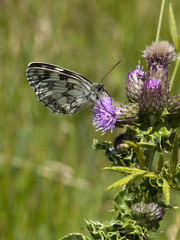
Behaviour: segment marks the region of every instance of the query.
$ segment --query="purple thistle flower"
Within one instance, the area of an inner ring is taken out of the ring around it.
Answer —
[[[137,102],[141,93],[141,91],[143,84],[143,80],[145,73],[143,70],[143,66],[141,69],[140,64],[140,60],[138,65],[135,70],[129,72],[127,77],[126,86],[126,90],[127,96],[130,102]]]
[[[139,107],[137,103],[129,103],[125,105],[122,105],[116,106],[113,104],[113,100],[110,96],[103,97],[97,101],[92,110],[93,116],[93,126],[96,128],[97,132],[98,130],[102,130],[102,135],[104,135],[109,129],[112,132],[115,127],[116,126],[120,127],[124,124],[129,124],[131,125],[137,123],[139,118],[138,115],[139,111]]]
[[[94,114],[93,117],[93,125],[96,129],[96,131],[101,130],[102,130],[102,135],[104,135],[109,129],[112,132],[115,127],[115,124],[117,120],[116,108],[113,104],[113,100],[112,98],[108,96],[109,97],[102,97],[101,100],[98,100],[93,108],[92,113]]]

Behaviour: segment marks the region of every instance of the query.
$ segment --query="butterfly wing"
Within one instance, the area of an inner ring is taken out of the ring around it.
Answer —
[[[28,66],[26,73],[29,83],[33,88],[35,92],[38,97],[38,100],[43,102],[45,106],[51,109],[53,113],[73,114],[79,111],[90,103],[89,95],[91,94],[92,90],[92,83],[87,79],[79,74],[69,70],[50,64],[45,63],[31,62]]]

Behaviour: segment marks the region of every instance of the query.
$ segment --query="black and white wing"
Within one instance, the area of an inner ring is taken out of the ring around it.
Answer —
[[[45,106],[51,109],[53,113],[73,114],[79,111],[91,103],[94,103],[103,93],[105,91],[102,85],[90,82],[89,80],[79,74],[61,67],[50,64],[37,62],[33,62],[28,65],[26,73],[27,79],[29,82],[30,86],[32,86],[35,92],[38,97],[38,100],[43,102]]]

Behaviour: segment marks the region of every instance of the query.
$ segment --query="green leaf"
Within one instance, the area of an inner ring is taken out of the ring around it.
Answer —
[[[163,192],[165,200],[166,205],[169,205],[170,193],[170,187],[166,179],[163,178],[162,181],[163,179]]]
[[[80,233],[72,233],[68,235],[58,240],[89,240],[91,239],[87,237]]]
[[[136,172],[148,172],[137,168],[123,167],[106,167],[102,169],[108,170],[117,171],[117,172],[130,174]]]
[[[149,127],[147,130],[143,130],[139,128],[135,128],[134,130],[136,131],[136,136],[140,136],[140,137],[149,135],[153,130],[153,127]]]
[[[178,162],[179,146],[178,147],[179,143],[179,140],[176,134],[176,138],[175,136],[173,146],[171,153],[170,168],[171,177],[173,178],[175,174]]]
[[[144,170],[136,168],[124,167],[106,167],[102,169],[114,171],[122,173],[130,174],[135,173],[143,173],[141,174],[145,176],[143,177],[154,178],[158,178],[158,176],[152,172],[151,172]]]
[[[140,172],[135,172],[114,183],[110,185],[107,189],[108,190],[110,190],[116,188],[121,187],[125,185],[129,184],[141,178],[146,174],[146,171],[138,171]]]
[[[171,36],[174,44],[177,50],[179,49],[179,40],[177,30],[175,19],[173,11],[172,3],[170,1],[169,6],[169,24]]]
[[[172,131],[167,131],[169,130],[165,127],[159,127],[161,128],[157,128],[155,132],[154,131],[155,136],[159,137],[163,138],[161,137],[168,138],[170,136],[171,132]]]
[[[131,214],[131,207],[133,198],[131,194],[129,194],[128,188],[122,188],[118,193],[115,198],[115,205],[119,212],[123,212],[124,214],[124,212],[128,214]]]

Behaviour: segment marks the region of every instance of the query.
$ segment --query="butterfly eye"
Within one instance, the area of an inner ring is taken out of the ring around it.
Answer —
[[[103,90],[104,89],[104,85],[98,84],[97,89],[99,91]]]

